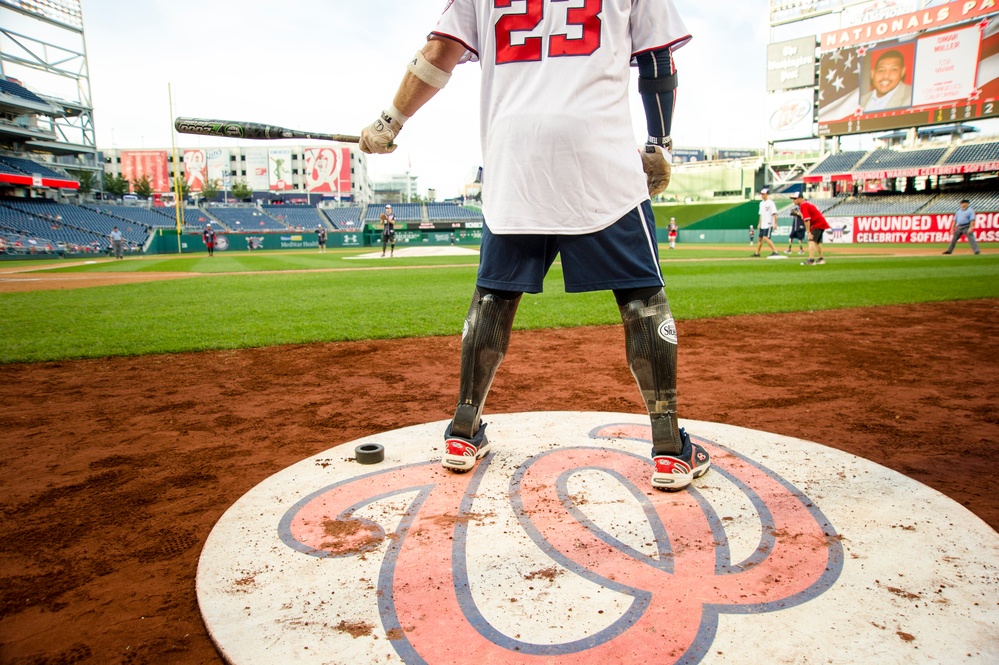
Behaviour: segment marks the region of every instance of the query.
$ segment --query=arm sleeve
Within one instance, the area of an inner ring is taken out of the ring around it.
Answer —
[[[639,88],[646,116],[648,134],[650,138],[664,138],[670,136],[675,102],[676,73],[670,46],[660,49],[640,53],[636,57],[639,74]]]

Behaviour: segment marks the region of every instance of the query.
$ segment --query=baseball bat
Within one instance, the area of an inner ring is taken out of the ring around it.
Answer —
[[[179,133],[260,140],[295,139],[325,140],[346,143],[355,143],[359,142],[359,136],[351,135],[310,132],[295,130],[278,126],[249,122],[238,121],[194,118],[176,118],[175,123],[175,128]]]

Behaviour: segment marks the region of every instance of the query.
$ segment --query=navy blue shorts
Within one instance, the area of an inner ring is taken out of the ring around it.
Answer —
[[[759,228],[759,237],[761,240],[765,238],[769,238],[773,230],[772,226],[771,228]]]
[[[542,293],[544,278],[556,257],[560,254],[566,292],[581,292],[639,288],[665,285],[659,265],[655,223],[650,202],[646,201],[610,226],[598,232],[583,235],[493,234],[484,224],[477,285],[498,290],[531,293]]]
[[[789,241],[796,239],[800,240],[804,240],[806,233],[804,228],[800,227],[792,230],[789,236]]]

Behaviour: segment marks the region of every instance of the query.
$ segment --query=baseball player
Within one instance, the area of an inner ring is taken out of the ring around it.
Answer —
[[[457,407],[446,432],[442,466],[457,471],[469,471],[490,449],[482,416],[488,391],[507,348],[521,294],[542,292],[544,277],[557,255],[561,255],[566,292],[612,290],[623,319],[627,358],[649,412],[652,434],[652,487],[680,491],[709,470],[709,454],[677,426],[677,331],[664,291],[650,198],[666,190],[670,179],[671,128],[677,77],[672,53],[691,38],[671,0],[606,0],[569,8],[570,3],[533,0],[522,3],[451,0],[423,48],[414,55],[391,104],[361,134],[359,149],[369,153],[389,153],[406,121],[446,85],[456,64],[477,60],[481,69],[481,137],[484,161],[482,198],[485,218],[476,286],[464,324]],[[634,144],[628,101],[630,62],[638,66],[638,86],[646,115],[648,140],[640,152]],[[534,29],[529,35],[516,28],[529,13]]]
[[[207,222],[202,234],[203,241],[210,257],[214,257],[214,249],[216,242],[216,234],[212,226],[211,222]]]
[[[382,235],[382,257],[385,257],[386,249],[390,244],[391,249],[390,253],[390,257],[394,256],[395,236],[395,228],[396,218],[392,210],[392,206],[387,204],[384,211],[380,216]]]
[[[762,245],[765,239],[771,250],[770,256],[777,256],[778,252],[770,237],[772,233],[777,227],[777,210],[776,205],[769,197],[769,192],[768,188],[763,188],[760,193],[761,195],[761,201],[759,205],[759,230],[756,250],[753,256],[759,258]]]
[[[668,233],[669,249],[675,249],[678,229],[675,217],[671,217],[668,228]]]
[[[812,203],[806,201],[801,193],[794,196],[794,202],[799,208],[809,242],[809,259],[801,265],[823,265],[825,261],[822,255],[822,243],[824,231],[831,227],[822,214]],[[818,259],[815,258],[817,252]]]
[[[317,228],[318,253],[326,253],[327,231],[324,225],[320,223]]]
[[[790,254],[792,250],[794,240],[797,239],[799,243],[799,255],[804,254],[804,243],[806,233],[799,206],[794,205],[790,213],[792,222],[792,226],[789,238],[789,245],[787,250],[785,250],[785,254]]]

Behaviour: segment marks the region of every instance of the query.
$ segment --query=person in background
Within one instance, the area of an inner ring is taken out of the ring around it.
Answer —
[[[970,208],[970,202],[967,198],[960,202],[959,207],[955,214],[954,222],[952,228],[952,238],[950,244],[943,254],[947,255],[952,254],[961,236],[967,237],[968,242],[974,254],[979,255],[980,251],[975,234],[976,212]]]

